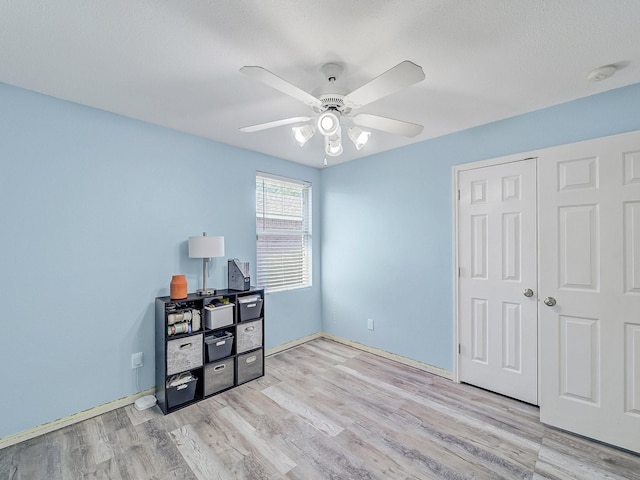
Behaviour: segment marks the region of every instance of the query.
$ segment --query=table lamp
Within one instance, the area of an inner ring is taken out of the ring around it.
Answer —
[[[220,236],[207,236],[206,232],[203,232],[203,235],[198,237],[189,237],[189,258],[203,258],[203,288],[198,290],[197,289],[197,294],[205,296],[215,294],[215,289],[207,289],[207,265],[212,257],[221,257],[225,255],[224,248],[224,237]]]

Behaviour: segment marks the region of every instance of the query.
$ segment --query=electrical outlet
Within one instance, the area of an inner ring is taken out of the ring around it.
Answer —
[[[143,366],[143,354],[142,352],[138,352],[131,355],[131,368],[134,369],[138,368]]]
[[[367,328],[370,330],[374,330],[374,320],[372,319],[368,319]]]

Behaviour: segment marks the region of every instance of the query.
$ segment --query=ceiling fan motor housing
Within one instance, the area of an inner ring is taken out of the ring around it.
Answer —
[[[321,70],[327,80],[327,84],[312,93],[323,103],[320,107],[313,107],[318,114],[330,110],[335,110],[343,114],[347,114],[352,110],[344,104],[344,98],[349,92],[345,89],[336,86],[335,82],[343,72],[343,66],[333,63],[327,63],[321,67]]]
[[[317,96],[322,103],[322,106],[318,108],[314,108],[319,114],[328,110],[334,110],[339,112],[342,114],[346,114],[350,113],[351,109],[344,104],[344,95],[337,93],[328,93]]]

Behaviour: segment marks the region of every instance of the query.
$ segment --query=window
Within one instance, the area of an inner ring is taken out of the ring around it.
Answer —
[[[311,230],[311,183],[259,173],[256,178],[257,284],[269,291],[280,291],[311,286],[311,255],[312,251]]]

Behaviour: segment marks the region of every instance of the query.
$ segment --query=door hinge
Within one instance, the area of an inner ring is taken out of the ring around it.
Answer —
[[[458,344],[458,354],[461,354],[461,344]]]
[[[458,267],[458,277],[461,277],[461,267]]]
[[[461,196],[460,190],[458,190],[457,193],[458,200],[460,200]]]

